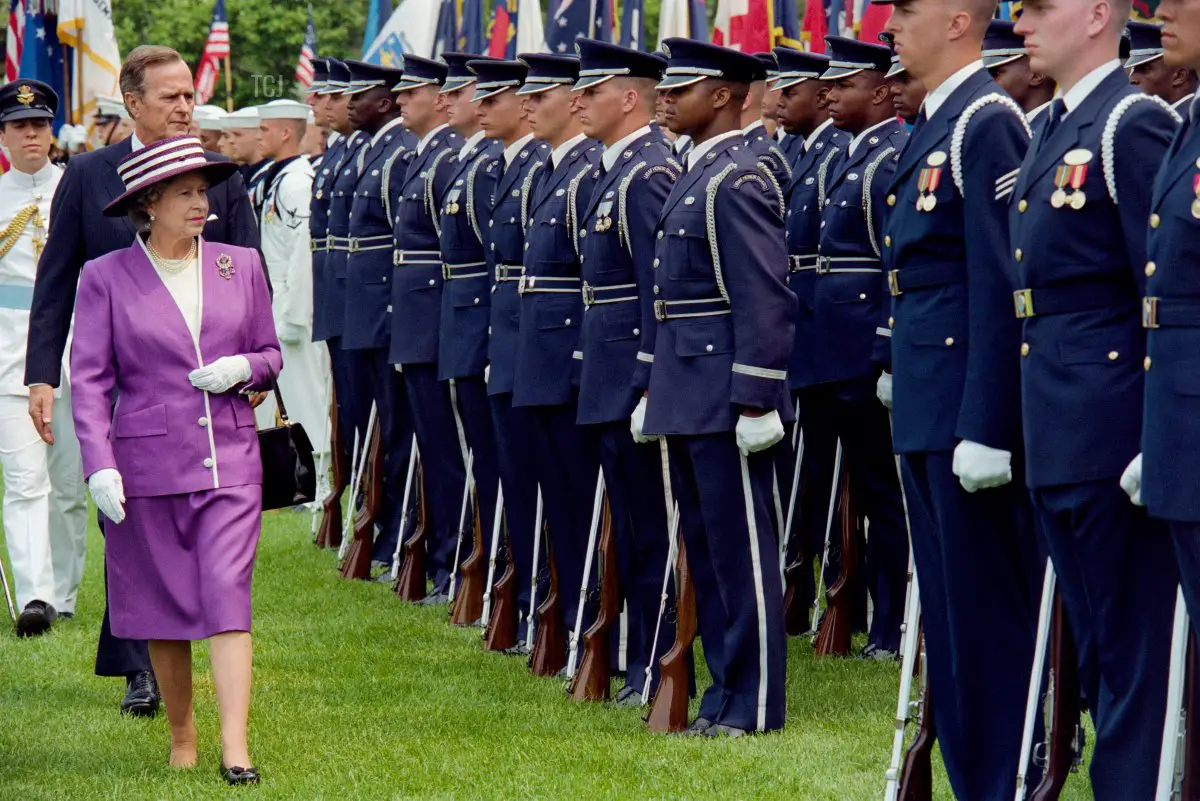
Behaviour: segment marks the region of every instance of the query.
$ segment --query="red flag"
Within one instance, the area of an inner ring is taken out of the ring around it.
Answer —
[[[884,30],[891,14],[891,5],[879,4],[867,2],[864,8],[861,21],[857,27],[858,33],[857,38],[861,41],[874,43],[878,41],[878,34]]]
[[[826,49],[825,38],[828,32],[827,23],[823,3],[819,0],[807,0],[802,24],[801,37],[810,52],[824,53]]]
[[[225,11],[225,0],[216,0],[209,32],[197,71],[195,81],[196,96],[195,101],[197,105],[206,104],[215,92],[216,81],[220,71],[220,61],[230,55],[230,45],[228,24]]]
[[[772,4],[770,0],[719,0],[715,19],[712,43],[749,53],[768,51],[773,47],[771,16]]]

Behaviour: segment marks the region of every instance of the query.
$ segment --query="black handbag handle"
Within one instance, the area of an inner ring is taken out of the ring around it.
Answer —
[[[272,388],[275,397],[280,418],[283,425],[290,425],[288,415],[278,386],[276,374],[268,360],[264,359]]]

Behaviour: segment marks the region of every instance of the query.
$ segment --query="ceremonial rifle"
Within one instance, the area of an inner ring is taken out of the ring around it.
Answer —
[[[335,389],[329,411],[330,436],[330,456],[332,460],[332,483],[329,494],[322,500],[322,517],[314,539],[315,544],[321,548],[335,548],[340,546],[342,539],[342,498],[347,486],[349,475],[352,471],[351,462],[344,451],[339,422],[339,414]]]
[[[469,557],[461,566],[462,582],[452,607],[451,618],[455,626],[471,626],[480,623],[482,613],[484,584],[482,531],[477,487],[473,487],[472,491],[474,496],[472,522],[474,546]]]
[[[660,607],[657,617],[654,635],[651,645],[651,649],[645,670],[645,677],[643,689],[641,695],[643,705],[650,703],[650,693],[652,681],[652,667],[657,656],[657,648],[669,598],[668,589],[676,559],[678,528],[679,524],[678,515],[678,509],[677,505],[672,508],[668,555],[666,561],[660,599]]]
[[[594,497],[591,523],[585,553],[585,561],[580,588],[575,624],[571,631],[567,667],[567,678],[573,678],[576,672],[579,640],[582,634],[582,627],[592,569],[593,559],[596,549],[597,537],[605,499],[603,471],[599,470]]]
[[[498,482],[496,503],[494,512],[492,536],[489,553],[489,564],[487,582],[484,588],[481,622],[485,628],[489,625],[491,617],[496,567],[499,554],[499,544],[503,519],[503,488]]]
[[[676,536],[678,552],[676,574],[676,629],[675,640],[672,646],[659,662],[660,680],[646,719],[648,730],[656,732],[674,732],[683,730],[688,724],[688,709],[690,690],[689,668],[696,631],[695,591],[687,562],[686,551],[683,538]]]
[[[839,437],[836,444],[829,504],[826,523],[822,558],[815,591],[812,602],[811,619],[809,630],[816,632],[819,626],[820,616],[819,604],[824,591],[824,583],[825,573],[829,563],[830,548],[834,517],[841,473],[842,455],[842,445]]]
[[[493,585],[491,581],[498,557],[498,542],[500,538],[503,516],[503,486],[498,489],[489,572],[489,587],[485,594],[483,619],[485,627],[484,640],[486,649],[492,651],[504,651],[517,645],[517,628],[520,610],[517,605],[517,580],[515,564],[512,555],[513,549],[511,539],[505,532],[505,570]]]
[[[549,567],[549,586],[546,598],[537,609],[538,624],[529,662],[530,671],[538,677],[552,677],[558,674],[565,665],[566,640],[563,628],[558,576],[553,557],[553,548],[547,539],[547,560]]]
[[[363,464],[359,470],[359,489],[366,481],[363,504],[353,515],[353,539],[342,566],[341,574],[343,578],[364,580],[369,578],[375,526],[383,504],[384,492],[383,478],[384,470],[384,451],[377,416],[371,418],[374,422],[363,456]]]
[[[537,623],[536,616],[540,557],[544,507],[541,488],[539,484],[536,505],[531,579],[530,604],[526,621],[526,649],[531,649],[534,638]]]
[[[349,514],[344,516],[340,543],[338,550],[338,558],[339,564],[345,559],[350,547],[354,512],[357,508],[362,475],[365,468],[366,456],[365,444],[370,438],[374,430],[376,418],[376,407],[373,402],[364,437],[360,437],[360,432],[355,428],[355,437],[351,463]]]
[[[897,801],[899,792],[899,781],[906,727],[912,718],[915,705],[912,699],[912,687],[918,676],[918,663],[920,616],[920,606],[919,587],[912,549],[910,544],[905,616],[901,633],[902,637],[900,661],[901,665],[900,686],[895,717],[895,727],[891,758],[886,772],[885,801]]]
[[[462,545],[465,534],[468,505],[471,500],[472,480],[473,452],[468,451],[466,462],[467,467],[465,475],[459,523],[456,535],[456,544],[453,562],[453,568],[450,575],[449,598],[452,606],[456,598],[457,576],[459,570]]]
[[[404,601],[415,602],[425,599],[427,592],[426,563],[426,543],[428,535],[428,495],[423,479],[423,467],[419,455],[414,464],[410,464],[410,470],[416,473],[413,479],[413,490],[417,496],[416,508],[417,522],[412,536],[404,542],[404,562],[398,574],[394,587],[395,595]],[[399,536],[403,539],[404,532],[403,527]]]
[[[573,700],[608,700],[610,696],[610,634],[612,626],[620,616],[622,603],[618,577],[616,542],[613,530],[611,507],[606,498],[604,503],[597,557],[598,561],[597,578],[599,589],[599,606],[595,620],[584,634],[584,651],[578,674],[574,675],[570,693]]]
[[[1190,784],[1186,777],[1188,743],[1186,714],[1184,700],[1187,695],[1187,675],[1190,671],[1188,651],[1190,624],[1182,587],[1178,587],[1174,615],[1169,662],[1169,673],[1165,715],[1155,797],[1155,801],[1172,801],[1177,798],[1191,799],[1184,792],[1184,786]]]
[[[826,592],[826,610],[821,619],[814,642],[814,652],[817,656],[846,655],[851,649],[853,602],[851,587],[857,575],[858,561],[857,551],[858,521],[851,499],[849,475],[848,471],[842,471],[840,493],[840,527],[841,559],[838,577]]]
[[[921,679],[915,713],[919,720],[918,729],[906,753],[900,773],[898,797],[900,801],[932,801],[932,753],[936,735],[927,665],[920,665]],[[922,627],[918,627],[917,636],[922,653],[920,663],[925,662]]]

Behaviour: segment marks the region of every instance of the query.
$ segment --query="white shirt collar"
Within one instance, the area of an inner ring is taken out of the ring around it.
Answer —
[[[689,135],[679,135],[672,144],[673,151],[678,155],[693,142]]]
[[[777,129],[776,127],[775,137],[778,142],[782,143],[786,137],[787,133],[781,124],[777,124]]]
[[[144,146],[137,136],[135,131],[130,135],[129,140],[131,144],[131,152],[135,152],[143,148]]]
[[[528,133],[505,148],[503,153],[505,168],[509,167],[522,148],[526,147],[533,138],[533,133]]]
[[[932,118],[940,108],[953,93],[957,89],[978,71],[984,68],[982,60],[976,60],[961,68],[950,76],[937,87],[928,93],[923,104],[927,120]]]
[[[458,154],[458,160],[461,162],[466,158],[473,148],[475,148],[484,137],[484,133],[481,128],[471,135],[465,142]]]
[[[327,140],[327,149],[331,147],[344,138],[340,132],[334,130],[329,132]]]
[[[832,118],[827,118],[810,133],[804,140],[804,152],[807,153],[812,149],[818,139],[826,129],[832,125]]]
[[[1053,102],[1053,99],[1036,107],[1026,114],[1027,121],[1032,122],[1040,115],[1046,111]]]
[[[756,129],[761,128],[765,129],[764,123],[759,118],[743,129],[743,133],[747,136],[752,135]]]
[[[421,155],[432,138],[439,134],[444,129],[448,127],[448,123],[442,123],[426,134],[419,142],[417,148],[417,154]]]
[[[649,123],[633,131],[610,146],[606,146],[601,156],[602,163],[606,172],[612,170],[624,150],[635,141],[651,131]]]
[[[554,149],[551,154],[551,168],[555,169],[572,148],[573,148],[585,139],[586,135],[582,132],[563,143]]]
[[[852,140],[847,153],[847,158],[852,157],[860,143],[866,139],[870,134],[894,122],[896,118],[889,118],[872,126],[855,136]]]
[[[57,169],[53,163],[47,160],[46,164],[34,173],[25,173],[13,167],[5,174],[6,179],[15,187],[30,190],[34,190],[47,184]]]
[[[403,118],[397,117],[388,122],[377,131],[371,138],[370,146],[373,146],[383,139],[384,135],[393,129],[403,125]]]
[[[1113,72],[1121,68],[1121,63],[1120,59],[1113,59],[1101,65],[1086,75],[1068,91],[1063,96],[1067,115],[1076,108]]]
[[[741,129],[736,129],[715,136],[708,139],[701,143],[695,145],[688,154],[687,161],[689,170],[695,167],[705,155],[721,142],[728,140],[734,137],[744,137],[745,135]]]
[[[1172,104],[1172,108],[1178,112],[1185,113],[1195,97],[1195,93],[1190,93]]]

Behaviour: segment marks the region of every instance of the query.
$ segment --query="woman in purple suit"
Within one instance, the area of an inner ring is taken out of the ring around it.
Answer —
[[[205,241],[199,236],[209,216],[206,189],[235,172],[234,164],[207,161],[197,138],[182,135],[151,144],[125,157],[117,168],[127,190],[105,209],[106,216],[128,215],[141,233],[132,246],[87,262],[82,272],[77,298],[76,335],[71,355],[73,409],[88,485],[99,508],[115,525],[107,529],[106,558],[112,631],[119,637],[147,640],[171,727],[170,765],[180,768],[195,766],[197,747],[192,711],[191,640],[209,639],[222,739],[222,773],[231,784],[255,783],[260,778],[248,755],[247,726],[251,685],[251,579],[261,520],[261,466],[254,417],[246,392],[269,387],[282,366],[267,286],[256,250]]]

